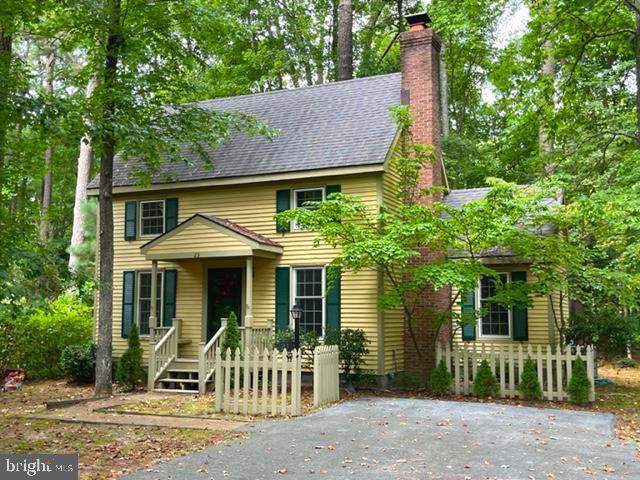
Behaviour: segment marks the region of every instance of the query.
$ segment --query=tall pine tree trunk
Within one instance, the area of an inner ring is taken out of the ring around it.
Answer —
[[[115,152],[115,140],[114,129],[116,110],[118,64],[121,49],[124,41],[121,31],[121,0],[111,0],[106,3],[106,13],[108,17],[108,30],[103,77],[103,106],[100,142],[101,147],[99,210],[99,303],[95,395],[99,396],[108,395],[112,393],[112,333],[113,311],[113,204],[112,191],[113,163]]]
[[[553,147],[548,130],[548,126],[544,119],[546,112],[542,111],[539,127],[539,146],[540,154],[544,162],[543,166],[545,175],[549,176],[554,173],[554,166],[552,162],[551,155]],[[553,45],[549,39],[544,44],[544,49],[546,53],[541,69],[541,77],[545,85],[548,84],[550,93],[546,100],[552,104],[554,100],[553,95],[553,88],[555,77],[555,68],[552,50]]]
[[[337,74],[337,81],[353,79],[353,50],[352,39],[353,15],[352,0],[340,0],[338,7],[338,21],[337,44],[338,63]]]
[[[80,148],[77,166],[77,174],[73,215],[72,236],[71,238],[69,262],[69,271],[75,272],[78,266],[78,258],[75,252],[77,248],[84,240],[84,217],[82,213],[82,206],[87,197],[87,188],[90,178],[91,166],[93,155],[93,149],[88,136],[84,135],[80,142]],[[96,78],[93,76],[87,84],[85,96],[89,100],[97,84]]]
[[[40,238],[44,241],[48,240],[50,236],[50,225],[49,214],[52,198],[52,184],[53,180],[52,173],[53,145],[53,141],[50,137],[45,153],[45,172],[42,183],[41,211],[40,230]],[[46,61],[46,68],[45,72],[46,78],[46,90],[48,97],[48,102],[52,102],[54,91],[53,85],[54,77],[54,69],[56,58],[56,50],[52,49]]]
[[[9,125],[8,119],[9,115],[9,102],[11,85],[7,80],[0,82],[0,170],[4,168],[7,147],[6,142]],[[0,28],[0,78],[9,79],[11,71],[12,55],[13,38],[12,34]],[[0,183],[0,197],[2,194],[2,186]],[[0,209],[2,206],[4,202],[0,202]],[[0,181],[2,177],[0,174]]]

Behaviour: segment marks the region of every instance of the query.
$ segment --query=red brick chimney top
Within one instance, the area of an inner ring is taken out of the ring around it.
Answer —
[[[412,31],[417,30],[422,30],[426,29],[431,22],[431,20],[427,13],[419,13],[408,15],[405,17]]]

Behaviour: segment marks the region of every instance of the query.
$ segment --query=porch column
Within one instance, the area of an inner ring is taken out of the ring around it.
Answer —
[[[253,257],[251,256],[246,257],[245,292],[245,316],[244,320],[245,332],[245,344],[251,348],[252,342],[252,330],[253,316],[252,311],[253,289]]]
[[[152,338],[153,336],[153,329],[158,328],[157,315],[157,274],[158,260],[152,260],[151,293],[151,301],[150,310],[149,325]]]

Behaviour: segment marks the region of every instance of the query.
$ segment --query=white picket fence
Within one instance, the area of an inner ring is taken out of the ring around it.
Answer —
[[[463,394],[468,396],[471,392],[471,386],[478,367],[484,358],[488,361],[493,373],[497,375],[500,387],[500,397],[505,398],[521,397],[517,389],[526,358],[530,357],[536,365],[538,379],[543,390],[543,398],[550,400],[564,400],[568,398],[566,387],[572,375],[573,362],[578,358],[586,362],[587,375],[591,383],[589,401],[595,400],[594,379],[595,375],[594,352],[592,346],[580,347],[573,353],[571,347],[565,347],[564,351],[558,346],[545,345],[529,346],[525,348],[520,344],[516,349],[512,344],[506,345],[486,344],[480,347],[475,345],[454,345],[452,349],[450,344],[443,345],[438,342],[436,350],[436,361],[444,360],[452,376],[453,392],[458,395]]]
[[[257,350],[242,353],[239,347],[233,355],[229,348],[223,356],[218,348],[215,353],[215,379],[214,408],[216,412],[269,415],[274,416],[296,416],[301,414],[301,355],[295,348],[292,352],[265,349],[261,352]]]
[[[338,401],[340,397],[339,378],[339,350],[337,345],[329,345],[325,346],[319,346],[314,349],[313,370],[313,379],[314,385],[313,389],[314,395],[314,406],[318,407],[324,404]]]

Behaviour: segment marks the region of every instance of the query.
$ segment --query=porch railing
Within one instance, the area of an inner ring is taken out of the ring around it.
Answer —
[[[149,364],[148,379],[148,389],[153,390],[156,382],[173,361],[178,357],[178,347],[179,335],[181,323],[180,319],[174,319],[172,327],[151,327],[150,332]]]
[[[207,343],[201,342],[199,352],[199,373],[198,377],[199,381],[199,393],[204,394],[206,390],[206,384],[214,373],[215,367],[215,352],[219,349],[223,339],[224,332],[226,331],[227,320],[226,318],[221,320],[221,326],[211,339]]]

